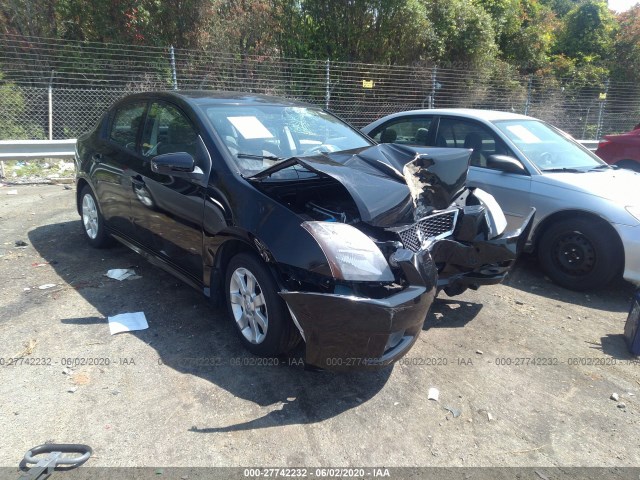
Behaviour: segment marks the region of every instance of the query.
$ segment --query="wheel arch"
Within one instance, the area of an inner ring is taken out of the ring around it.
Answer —
[[[532,252],[537,254],[538,245],[544,234],[553,224],[566,220],[580,218],[596,222],[606,230],[622,253],[622,263],[621,267],[623,267],[625,262],[625,253],[621,238],[613,226],[605,219],[593,213],[581,210],[564,210],[552,214],[543,219],[535,229],[532,240],[533,248]]]
[[[83,178],[79,178],[77,181],[76,186],[76,208],[79,214],[81,215],[81,193],[85,187],[86,186],[90,186],[88,187],[92,188],[87,180]]]
[[[240,253],[250,253],[262,258],[261,254],[256,246],[245,240],[236,237],[228,240],[218,247],[213,258],[213,267],[211,268],[210,283],[210,298],[213,304],[218,306],[223,304],[222,292],[226,270],[229,263],[234,256]]]

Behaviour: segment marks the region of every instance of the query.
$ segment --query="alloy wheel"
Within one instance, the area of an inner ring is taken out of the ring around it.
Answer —
[[[229,285],[231,305],[232,312],[237,325],[243,336],[250,342],[254,344],[259,344],[263,342],[266,337],[268,326],[268,315],[267,308],[263,292],[256,278],[248,269],[240,267],[236,269],[231,276]]]
[[[93,198],[90,194],[85,194],[82,201],[82,219],[85,230],[89,238],[93,240],[97,238],[99,226],[98,219],[98,212],[96,204]]]

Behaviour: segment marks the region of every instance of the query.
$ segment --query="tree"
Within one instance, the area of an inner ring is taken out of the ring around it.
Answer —
[[[599,0],[587,0],[570,11],[564,19],[564,25],[559,33],[556,44],[556,53],[577,59],[579,62],[601,64],[608,63],[613,53],[614,40],[618,26],[615,16],[608,8],[606,2]]]
[[[615,55],[611,67],[614,78],[618,80],[632,82],[640,83],[640,4],[636,4],[633,8],[618,15],[618,20],[620,27],[616,36],[614,46]]]
[[[522,73],[533,73],[547,64],[550,51],[554,38],[554,31],[557,25],[556,18],[550,8],[544,5],[537,0],[480,0],[480,3],[492,17],[496,36],[496,42],[499,48],[501,58],[511,64],[517,66]]]
[[[433,26],[434,31],[431,36],[427,51],[430,57],[437,62],[474,63],[479,64],[492,61],[499,51],[495,41],[495,33],[491,17],[481,5],[463,0],[424,0],[427,7],[427,15]]]

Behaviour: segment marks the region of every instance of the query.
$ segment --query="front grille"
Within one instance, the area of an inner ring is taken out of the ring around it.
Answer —
[[[437,213],[424,218],[412,225],[396,231],[399,236],[404,247],[414,252],[419,252],[428,241],[447,236],[453,233],[455,227],[458,211],[459,210],[455,209]]]

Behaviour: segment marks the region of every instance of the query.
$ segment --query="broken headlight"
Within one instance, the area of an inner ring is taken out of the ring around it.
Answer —
[[[395,281],[389,265],[380,250],[371,239],[359,230],[347,224],[331,222],[308,221],[301,225],[311,234],[321,247],[329,263],[332,274],[335,278],[350,281],[369,281],[388,282]]]

